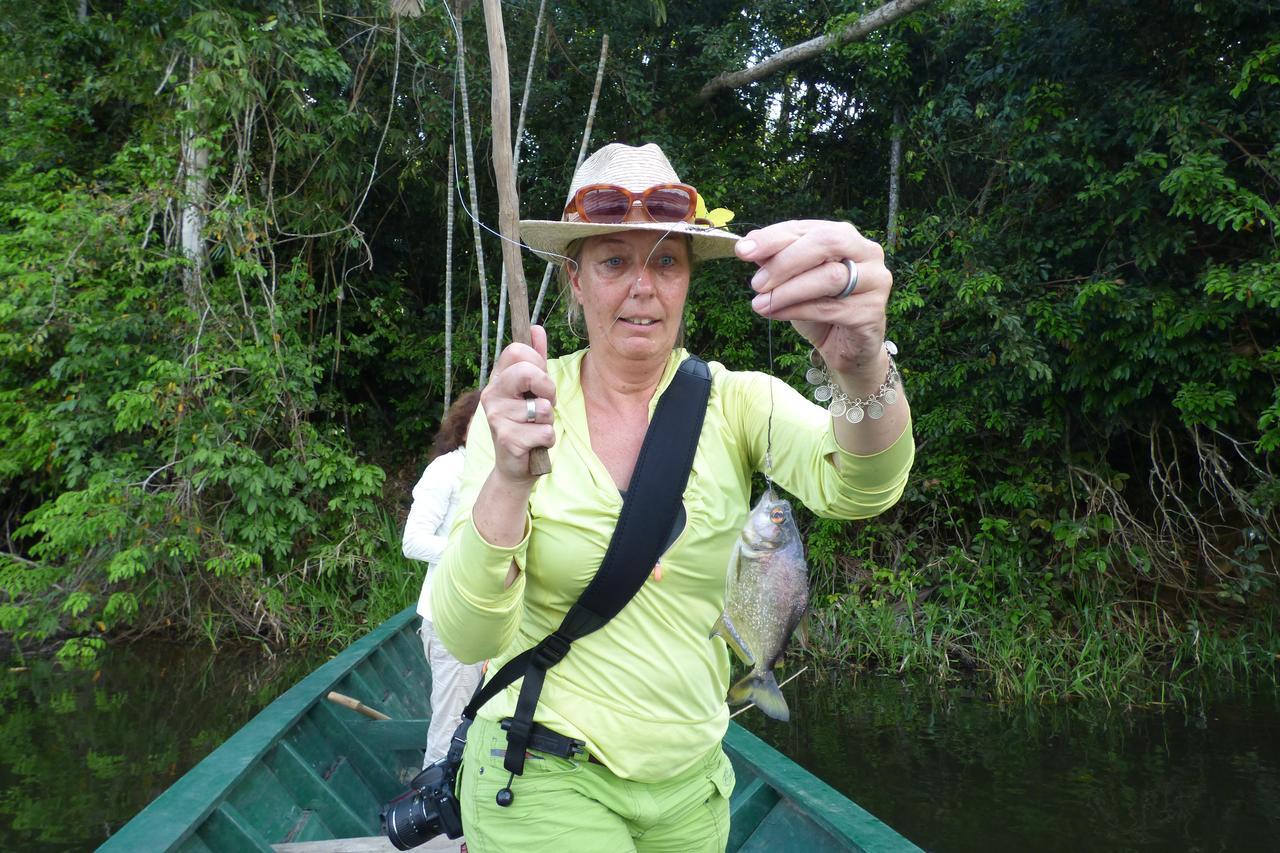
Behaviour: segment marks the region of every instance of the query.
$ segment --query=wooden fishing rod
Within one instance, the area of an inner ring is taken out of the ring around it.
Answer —
[[[503,262],[507,277],[512,340],[532,346],[527,287],[522,263],[519,225],[519,201],[513,162],[509,76],[506,43],[500,0],[483,0],[487,39],[491,65],[491,105],[493,140],[493,158],[499,201],[499,232],[502,239]],[[551,471],[548,448],[540,447],[529,451],[529,472],[538,477]]]

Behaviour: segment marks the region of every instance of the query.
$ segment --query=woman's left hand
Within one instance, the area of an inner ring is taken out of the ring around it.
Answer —
[[[749,232],[736,246],[737,257],[760,266],[751,283],[756,293],[751,307],[763,317],[789,321],[822,355],[830,371],[877,385],[882,380],[887,361],[883,353],[887,302],[892,286],[892,276],[884,262],[882,246],[862,236],[850,223],[815,220],[792,220]],[[856,286],[849,295],[837,299],[852,277],[846,259],[856,264]]]

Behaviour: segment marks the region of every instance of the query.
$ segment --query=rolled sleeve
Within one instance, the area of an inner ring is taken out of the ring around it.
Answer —
[[[514,637],[520,621],[525,579],[523,568],[531,526],[527,517],[524,539],[513,547],[498,547],[484,540],[468,514],[466,519],[455,527],[431,592],[431,604],[434,629],[445,647],[464,664],[478,662],[497,655]],[[513,560],[521,570],[510,587],[505,586],[508,571]]]
[[[841,487],[835,490],[822,513],[828,517],[851,519],[867,518],[880,514],[898,502],[904,490],[914,459],[915,448],[912,426],[909,421],[896,441],[883,451],[869,455],[860,455],[848,452],[837,444],[833,426],[828,426],[828,452],[824,455],[833,471],[825,475],[838,481]]]

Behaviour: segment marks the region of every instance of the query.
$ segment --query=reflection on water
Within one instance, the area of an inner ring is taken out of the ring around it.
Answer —
[[[1207,701],[1186,714],[1182,710],[1125,712],[1081,705],[1026,709],[995,706],[955,685],[944,694],[922,684],[872,677],[837,680],[806,675],[784,688],[794,716],[790,724],[773,723],[755,710],[736,718],[924,848],[942,851],[1165,851],[1276,850],[1280,836],[1280,697],[1275,692]],[[324,660],[313,651],[271,658],[257,650],[212,654],[208,648],[145,643],[108,650],[95,670],[70,672],[48,661],[31,661],[22,672],[0,666],[0,851],[90,850],[279,694]]]
[[[1039,851],[1066,850],[1233,851],[1280,850],[1280,693],[1209,699],[1191,709],[1118,712],[1100,706],[998,707],[955,685],[945,691],[889,678],[862,677],[837,684],[830,677],[802,678],[785,689],[792,711],[791,724],[776,723],[751,710],[736,719],[921,846],[938,851]]]
[[[98,665],[86,671],[68,670],[49,660],[28,660],[22,668],[8,662],[0,670],[0,851],[91,850],[291,684],[324,660],[310,653],[270,657],[257,648],[213,655],[209,647],[192,647],[149,641],[105,651]]]

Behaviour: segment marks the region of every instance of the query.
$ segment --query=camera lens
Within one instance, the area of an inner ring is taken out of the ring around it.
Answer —
[[[422,844],[440,834],[441,830],[439,816],[433,807],[428,813],[428,804],[421,793],[390,806],[385,815],[387,837],[398,850],[407,850]]]

